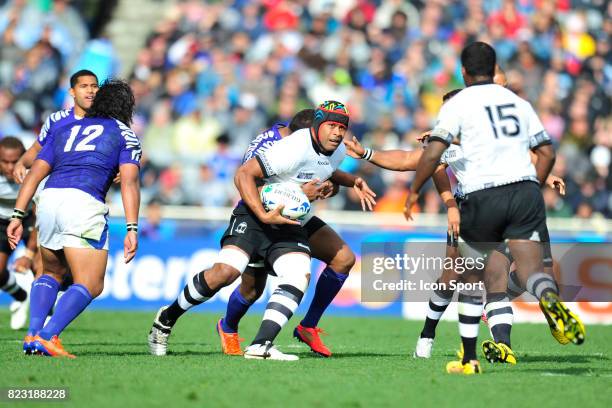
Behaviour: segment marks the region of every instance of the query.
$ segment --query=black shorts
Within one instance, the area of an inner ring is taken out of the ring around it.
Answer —
[[[543,263],[544,267],[553,267],[553,262],[551,246],[549,233],[546,224],[540,234],[542,244],[543,258]],[[508,245],[504,242],[499,245],[495,250],[507,257],[510,263],[515,262],[510,252]]]
[[[319,218],[320,217],[314,216],[313,215],[303,227],[309,240],[312,235],[313,235],[319,230],[328,224],[324,221]]]
[[[0,219],[0,252],[4,253],[10,256],[14,252],[10,247],[7,235],[7,228],[11,220]],[[35,223],[35,216],[30,212],[23,220],[23,234],[22,239],[26,244],[29,239],[30,233],[33,231]]]
[[[296,225],[271,225],[263,223],[241,202],[233,211],[229,224],[220,241],[221,247],[228,245],[236,246],[245,252],[250,258],[250,263],[260,263],[264,259],[268,265],[272,265],[280,256],[292,252],[301,252],[310,256],[310,248],[308,244],[308,237],[304,228]]]
[[[276,276],[270,263],[261,259],[258,261],[250,262],[245,270],[245,273],[254,274],[265,273],[274,276]],[[327,224],[317,216],[314,216],[308,220],[308,221],[303,227],[309,240],[310,240],[311,236],[318,231]]]
[[[547,232],[545,208],[543,198],[538,184],[531,181],[524,181],[497,187],[490,188],[474,192],[467,195],[461,201],[459,205],[461,220],[460,230],[462,238],[468,243],[501,243],[508,239],[518,239],[544,242],[543,231]]]

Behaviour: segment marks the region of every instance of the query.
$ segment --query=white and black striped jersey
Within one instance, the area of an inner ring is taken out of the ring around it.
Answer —
[[[537,181],[535,168],[531,161],[529,150],[551,142],[549,137],[530,103],[504,87],[491,83],[483,83],[470,86],[460,92],[442,106],[435,126],[431,133],[430,140],[438,140],[450,145],[455,138],[459,138],[463,155],[463,173],[462,192],[466,194],[475,191],[525,180]]]
[[[345,157],[346,147],[341,143],[331,156],[325,155],[319,150],[312,139],[309,128],[304,128],[296,131],[289,136],[275,142],[271,146],[257,151],[255,155],[263,171],[266,184],[280,182],[293,182],[301,185],[317,178],[321,182],[326,181],[339,166]]]
[[[9,181],[4,175],[0,175],[0,219],[8,220],[12,214],[15,207],[15,205],[20,186],[19,184]]]

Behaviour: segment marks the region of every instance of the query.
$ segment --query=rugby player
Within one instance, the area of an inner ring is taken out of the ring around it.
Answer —
[[[464,181],[464,159],[460,146],[453,144],[442,156],[440,165],[433,176],[435,185],[448,208],[449,224],[446,254],[446,258],[456,258],[459,254],[456,241],[459,224],[460,214],[449,188],[449,184],[442,169],[451,168],[459,183],[455,195],[458,201],[462,200],[461,186]],[[427,316],[414,353],[414,357],[430,358],[437,325],[447,307],[450,303],[454,292],[450,290],[436,290],[429,300]],[[411,166],[419,160],[423,150],[413,152],[389,151],[367,151],[354,139],[346,142],[348,153],[357,159],[367,155],[375,164],[383,168],[400,171],[411,171],[416,169]],[[476,315],[472,316],[483,303],[472,294],[459,293],[460,311],[460,332],[463,337],[475,338],[477,333],[477,326],[471,326],[478,323]],[[451,281],[469,278],[470,282],[481,280],[481,271],[470,271],[469,275],[465,274],[459,275],[452,269],[446,268],[438,281],[447,284]],[[510,347],[510,338],[500,329],[508,320],[501,324],[495,317],[489,326],[495,343],[501,342]],[[509,275],[507,293],[511,299],[519,296],[525,291],[518,282],[514,269]],[[552,258],[548,240],[543,240],[545,244],[544,272],[552,276]],[[551,174],[545,183],[552,188],[558,188],[563,195],[565,185],[563,180]],[[503,246],[499,250],[508,259],[500,258],[498,268],[507,271],[512,261],[507,247]],[[547,318],[553,337],[562,344],[569,343],[550,321],[547,314],[543,314]],[[505,75],[497,65],[493,82],[499,85],[505,85]],[[411,209],[416,202],[417,195],[413,195],[406,200],[405,215],[409,219]],[[505,353],[503,362],[515,364],[516,358],[513,353]],[[456,89],[443,95],[443,104],[462,90]],[[417,139],[425,143],[430,135],[428,131]],[[535,165],[538,157],[532,153],[532,159]],[[463,358],[463,345],[459,355]],[[544,236],[549,236],[546,230]]]
[[[243,200],[234,210],[228,228],[221,240],[222,247],[217,262],[209,269],[195,275],[174,303],[159,310],[149,336],[149,346],[152,354],[162,355],[166,353],[168,335],[179,317],[192,307],[205,302],[222,288],[234,282],[246,268],[249,263],[266,262],[280,278],[280,284],[270,299],[260,330],[255,340],[244,352],[246,358],[282,360],[298,360],[297,356],[284,354],[274,347],[273,340],[297,307],[307,286],[310,273],[310,249],[305,231],[297,221],[289,220],[281,215],[282,207],[268,213],[264,210],[259,197],[256,180],[262,180],[266,183],[289,181],[303,184],[315,180],[323,182],[333,177],[338,184],[355,188],[362,198],[373,201],[372,194],[361,179],[348,175],[335,173],[344,156],[344,147],[339,148],[348,124],[348,113],[343,104],[329,100],[316,109],[313,127],[299,130],[289,138],[284,138],[258,153],[239,168],[235,176],[235,182]]]
[[[84,118],[78,121],[55,129],[53,139],[47,142],[28,173],[20,190],[7,232],[11,247],[15,248],[23,233],[22,218],[42,179],[49,176],[39,199],[37,218],[40,247],[45,273],[32,288],[32,296],[31,319],[47,316],[56,299],[66,268],[70,268],[74,282],[57,303],[54,314],[41,330],[25,340],[24,348],[34,349],[38,354],[75,358],[62,345],[58,336],[102,291],[108,255],[108,208],[105,203],[105,197],[118,170],[121,174],[121,191],[127,223],[127,231],[124,243],[124,259],[126,263],[132,261],[137,249],[138,212],[140,199],[139,184],[140,143],[130,128],[134,106],[134,97],[128,83],[111,79],[102,85]]]
[[[437,124],[431,133],[428,146],[419,161],[413,187],[417,195],[424,183],[436,170],[441,156],[455,138],[460,137],[465,164],[466,183],[463,187],[462,212],[459,236],[469,245],[492,256],[498,253],[495,249],[506,241],[515,263],[520,283],[539,300],[542,309],[570,341],[580,345],[584,340],[585,330],[578,317],[565,306],[559,297],[559,290],[553,278],[544,272],[541,242],[545,241],[546,219],[543,200],[538,183],[543,185],[554,163],[555,154],[549,138],[530,104],[505,88],[493,83],[496,56],[492,47],[482,42],[475,42],[463,49],[461,56],[463,77],[467,87],[442,107]],[[487,302],[485,309],[489,318],[506,314],[511,308],[506,292],[508,274],[494,267],[490,258],[485,269],[485,286],[487,290]],[[448,373],[474,374],[481,371],[474,351],[466,349],[463,361],[451,361],[447,366]],[[503,343],[496,343],[484,354],[497,354],[500,359],[512,350]],[[539,157],[535,166],[531,162],[529,148]]]
[[[5,291],[14,299],[10,306],[11,317],[9,326],[14,330],[19,330],[25,326],[28,314],[28,296],[29,288],[22,288],[17,282],[13,271],[7,268],[8,261],[13,252],[8,240],[6,232],[19,190],[19,186],[15,181],[13,175],[13,169],[17,161],[25,153],[25,148],[20,140],[14,137],[8,136],[0,140],[0,290]],[[30,233],[34,223],[34,215],[29,208],[24,219],[25,232],[23,238],[26,243],[26,253],[14,269],[20,272],[24,271],[20,266],[27,266],[27,257],[33,257],[33,250],[36,246],[36,240]]]
[[[327,265],[318,279],[313,299],[304,318],[294,330],[294,337],[308,345],[312,351],[324,357],[329,357],[332,353],[320,338],[321,329],[316,326],[326,309],[340,290],[355,262],[355,256],[349,247],[333,229],[318,217],[310,215],[303,221],[312,255]],[[249,308],[263,293],[268,273],[262,263],[249,265],[243,274],[240,285],[233,291],[229,299],[225,316],[219,320],[217,327],[223,352],[229,355],[242,355],[238,333],[239,321]],[[296,114],[288,127],[278,124],[258,135],[251,143],[243,159],[243,163],[252,158],[259,152],[301,128],[311,128],[315,110],[307,109]],[[338,191],[338,185],[327,180],[325,185],[319,188],[320,199],[329,198]],[[305,183],[305,187],[313,183]]]
[[[99,89],[98,78],[92,71],[83,69],[78,71],[71,75],[69,93],[73,99],[74,104],[72,108],[55,112],[47,117],[37,139],[20,158],[15,165],[13,172],[14,180],[22,184],[28,170],[32,165],[38,154],[46,143],[54,138],[56,130],[74,123],[84,118],[87,111],[91,106],[96,93]],[[35,306],[29,322],[29,326],[26,338],[31,338],[42,329],[48,316],[39,315],[38,311],[47,309],[44,304],[44,300],[34,299],[34,303],[43,302],[43,307],[39,308]],[[38,280],[43,275],[42,258],[37,244],[32,255],[36,280],[33,282],[33,286],[42,285],[54,285],[48,279]],[[63,292],[73,283],[71,274],[69,270],[61,273],[63,280],[60,284],[59,291]],[[24,341],[25,353],[30,355],[31,351],[29,347],[32,341]],[[35,240],[37,236],[35,228],[30,239]],[[44,180],[40,183],[39,192],[44,186]],[[36,203],[38,194],[33,198]],[[53,312],[51,307],[49,313]]]
[[[437,189],[448,210],[448,226],[446,251],[445,258],[456,259],[460,256],[457,240],[459,232],[460,215],[457,203],[451,191],[450,183],[445,169],[449,165],[459,181],[459,197],[463,173],[461,162],[460,146],[453,145],[447,154],[440,160],[440,164],[433,175],[433,179]],[[395,150],[379,151],[363,148],[356,138],[345,141],[348,154],[353,157],[365,159],[382,168],[398,171],[414,171],[423,153],[423,148],[412,151]],[[453,297],[454,290],[445,290],[437,289],[428,301],[428,311],[425,325],[417,342],[414,357],[430,358],[433,345],[437,323]],[[461,291],[458,298],[459,308],[459,331],[462,338],[462,343],[473,343],[474,354],[479,322],[482,312],[482,296],[470,291]],[[444,268],[441,277],[436,282],[448,285],[452,280],[460,280],[466,283],[477,283],[483,278],[480,270],[474,269],[466,270],[463,274],[458,274],[451,268]],[[459,91],[446,93],[443,98],[443,104]],[[404,212],[407,219],[411,219],[411,205],[407,205]]]

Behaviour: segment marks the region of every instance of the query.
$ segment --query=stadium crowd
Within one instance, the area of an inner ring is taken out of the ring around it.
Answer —
[[[186,0],[176,2],[148,36],[128,77],[138,102],[133,128],[142,141],[145,155],[142,176],[144,202],[179,205],[225,206],[233,204],[238,197],[231,178],[250,139],[273,122],[288,121],[294,113],[329,98],[347,102],[351,115],[351,131],[366,145],[379,149],[419,149],[416,136],[432,127],[444,93],[463,86],[458,55],[465,44],[476,39],[490,42],[497,51],[499,65],[506,71],[509,88],[531,101],[556,145],[558,157],[553,173],[564,178],[568,189],[564,198],[551,189],[543,190],[549,216],[568,217],[612,216],[611,150],[612,146],[612,51],[612,3],[601,0],[469,0],[463,1],[335,0],[230,0],[218,1]],[[12,0],[0,7],[0,136],[13,135],[32,140],[46,115],[68,103],[66,78],[77,68],[91,68],[101,79],[117,74],[117,62],[108,38],[91,38],[83,19],[67,0],[40,1]],[[411,175],[383,171],[366,162],[346,158],[342,169],[361,174],[379,195],[376,211],[402,211]],[[359,210],[359,201],[348,189],[323,205],[336,209]],[[422,197],[420,212],[439,213],[444,209],[432,186]],[[119,200],[118,192],[109,199]]]

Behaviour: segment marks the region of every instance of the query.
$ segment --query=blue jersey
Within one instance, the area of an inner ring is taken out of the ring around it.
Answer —
[[[40,132],[37,140],[41,146],[45,146],[48,140],[52,140],[55,130],[67,125],[71,124],[81,119],[76,117],[74,113],[74,108],[69,108],[71,109],[57,111],[49,115],[44,124]]]
[[[244,163],[255,156],[260,150],[268,148],[276,142],[282,139],[282,137],[280,134],[279,129],[287,126],[283,123],[279,123],[274,125],[269,129],[263,132],[254,138],[250,143],[247,149],[243,158],[242,163]]]
[[[45,185],[45,189],[50,188],[73,188],[81,190],[91,195],[98,200],[104,202],[112,181],[118,170],[119,165],[129,163],[140,166],[141,149],[139,140],[128,126],[114,119],[102,118],[84,118],[75,123],[70,124],[54,130],[54,136],[45,145],[37,158],[46,161],[52,168],[50,176]]]

